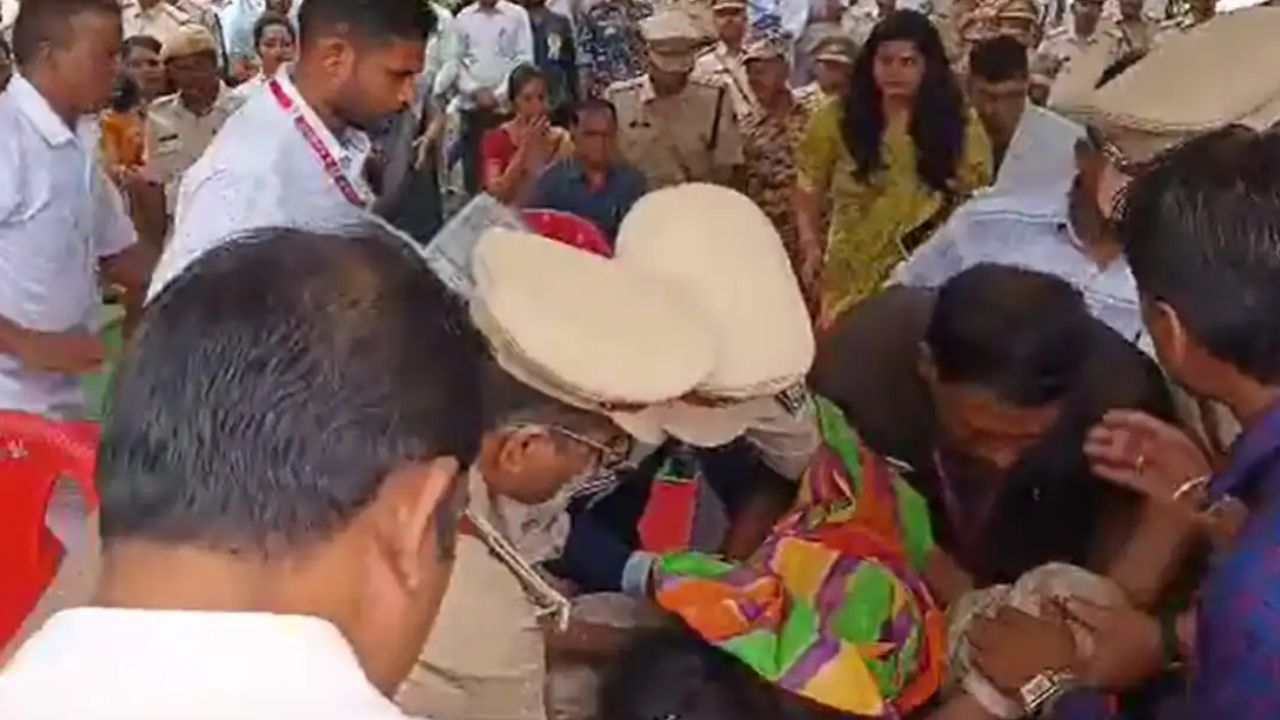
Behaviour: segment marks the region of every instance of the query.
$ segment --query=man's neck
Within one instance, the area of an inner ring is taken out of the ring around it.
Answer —
[[[165,0],[138,0],[139,7],[144,11],[149,11],[165,2]]]
[[[349,125],[338,113],[333,104],[328,98],[321,81],[308,71],[305,63],[300,62],[294,67],[291,77],[293,84],[304,101],[330,131],[339,136],[346,131]]]
[[[477,11],[491,14],[497,12],[498,3],[494,3],[490,5],[482,2],[476,4]]]
[[[1074,30],[1076,38],[1083,40],[1089,40],[1095,35],[1097,28],[1095,27],[1087,31],[1077,25]]]
[[[23,68],[24,76],[40,94],[63,122],[74,131],[83,114],[76,104],[72,102],[60,88],[58,82],[42,69],[38,67],[30,68]]]
[[[609,166],[606,164],[590,164],[585,162],[579,161],[585,182],[589,190],[593,192],[597,192],[603,189],[607,183],[609,171]]]

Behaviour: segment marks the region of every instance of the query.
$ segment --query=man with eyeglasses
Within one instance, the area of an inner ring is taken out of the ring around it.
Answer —
[[[571,654],[606,660],[610,649],[621,645],[625,631],[565,620],[570,604],[539,566],[560,555],[569,533],[567,507],[577,480],[615,468],[630,457],[631,437],[610,419],[610,412],[636,410],[686,394],[710,369],[712,354],[707,328],[683,308],[665,285],[603,258],[534,235],[492,230],[481,239],[474,253],[475,293],[471,300],[471,320],[486,338],[493,360],[482,371],[479,404],[487,428],[468,480],[471,497],[454,580],[444,599],[438,631],[432,634],[398,700],[412,714],[444,720],[544,720],[549,702],[546,693],[548,659]],[[655,357],[653,347],[667,349]]]
[[[672,283],[673,297],[683,298],[684,313],[710,323],[715,352],[712,369],[690,391],[669,402],[611,413],[615,421],[638,439],[637,463],[608,478],[595,478],[575,502],[572,532],[556,570],[588,590],[644,595],[656,552],[691,549],[721,551],[736,558],[750,555],[794,498],[795,484],[821,440],[803,384],[813,358],[814,341],[808,313],[777,231],[761,209],[740,193],[712,184],[687,184],[650,193],[638,202],[622,224],[616,245],[615,262]],[[656,346],[624,366],[629,367],[673,351],[670,346]]]
[[[1100,187],[1106,179],[1107,157],[1097,134],[1087,135],[1082,127],[1046,111],[1039,110],[1065,129],[1066,138],[1054,138],[1059,145],[1069,143],[1074,128],[1074,173],[1058,179],[1041,169],[1041,177],[1023,175],[1021,182],[999,183],[990,191],[978,195],[958,209],[939,231],[896,270],[891,282],[905,286],[936,288],[966,269],[984,263],[1012,265],[1060,277],[1081,291],[1092,314],[1133,343],[1143,341],[1144,334],[1136,287],[1113,229],[1098,202]],[[1052,162],[1051,157],[1040,157],[1041,163]]]

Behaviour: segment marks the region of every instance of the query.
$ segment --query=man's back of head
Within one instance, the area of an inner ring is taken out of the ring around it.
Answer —
[[[1158,157],[1127,189],[1120,213],[1119,231],[1144,304],[1157,351],[1168,372],[1196,392],[1218,397],[1224,388],[1215,382],[1226,366],[1248,383],[1266,386],[1280,385],[1280,131],[1257,132],[1241,126],[1231,126],[1202,136]]]
[[[1070,390],[1083,365],[1094,324],[1078,291],[1057,277],[1007,266],[980,264],[957,275],[940,288],[926,332],[926,345],[940,383],[980,387],[1007,404],[1017,407],[1039,407],[1059,400]]]
[[[481,346],[459,306],[414,252],[394,238],[321,236],[298,231],[264,231],[204,255],[152,301],[118,374],[110,416],[104,427],[98,472],[106,566],[97,602],[106,606],[312,615],[335,624],[355,650],[367,675],[384,693],[392,691],[416,656],[447,583],[459,503],[453,496],[458,468],[474,458],[482,426],[477,405]]]

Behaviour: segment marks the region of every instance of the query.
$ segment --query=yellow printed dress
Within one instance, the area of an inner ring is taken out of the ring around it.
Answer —
[[[854,176],[855,162],[842,137],[843,106],[832,100],[816,112],[800,146],[798,160],[798,181],[802,189],[828,200],[831,220],[820,286],[819,328],[824,328],[860,300],[878,290],[894,268],[906,255],[901,243],[909,233],[947,211],[949,199],[920,180],[916,170],[916,150],[905,121],[889,122],[882,139],[883,168],[864,181]],[[990,183],[992,176],[992,149],[979,120],[971,110],[967,110],[965,145],[952,189],[953,199],[961,198]]]

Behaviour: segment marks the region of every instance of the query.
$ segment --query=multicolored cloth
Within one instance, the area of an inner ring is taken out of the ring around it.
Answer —
[[[818,417],[826,443],[803,478],[798,506],[776,526],[770,537],[753,557],[740,565],[696,552],[664,555],[655,571],[657,604],[679,616],[709,642],[748,665],[762,677],[784,689],[836,709],[866,717],[897,718],[926,702],[939,689],[944,661],[944,620],[918,573],[933,542],[925,501],[862,443],[832,403],[817,398]]]

